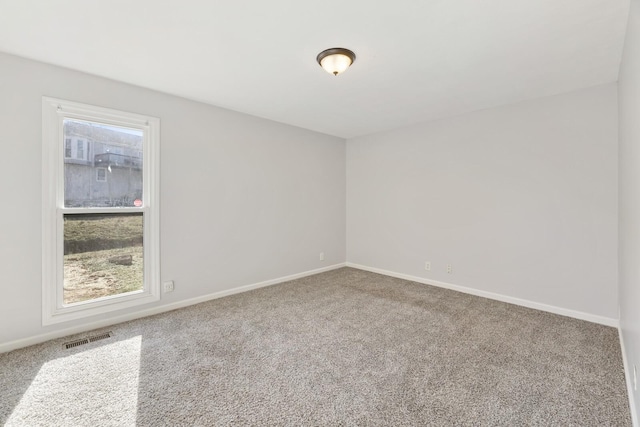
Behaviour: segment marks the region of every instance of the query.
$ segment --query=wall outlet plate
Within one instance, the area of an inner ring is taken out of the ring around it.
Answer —
[[[168,281],[163,283],[163,292],[170,292],[174,291],[174,282],[172,281]]]

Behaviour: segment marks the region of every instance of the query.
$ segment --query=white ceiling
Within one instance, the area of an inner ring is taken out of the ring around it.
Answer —
[[[348,138],[382,131],[439,118],[616,81],[622,51],[629,0],[401,0],[376,2],[369,0],[186,0],[178,1],[156,0],[0,0],[0,51],[55,64],[332,135]],[[358,55],[353,67],[336,78],[320,68],[314,59],[322,49],[346,46]]]

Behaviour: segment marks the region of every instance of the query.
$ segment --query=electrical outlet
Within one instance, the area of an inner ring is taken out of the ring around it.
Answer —
[[[165,293],[168,292],[173,292],[174,290],[174,282],[172,281],[168,281],[163,283],[163,290]]]
[[[431,269],[431,264],[428,260],[427,262],[426,260],[424,268],[426,271],[430,271]]]
[[[319,259],[320,261],[324,261],[324,252],[321,252],[319,255]]]
[[[447,264],[446,266],[446,270],[448,274],[452,274],[452,266],[451,264]]]

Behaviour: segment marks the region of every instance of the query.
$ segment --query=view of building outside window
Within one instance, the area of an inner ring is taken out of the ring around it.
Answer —
[[[66,119],[64,123],[65,146],[64,172],[65,176],[64,193],[64,207],[133,207],[136,199],[142,200],[143,182],[142,176],[143,158],[143,135],[141,131]],[[101,168],[106,171],[98,181],[96,170]],[[71,153],[74,146],[75,141],[75,152]],[[91,152],[91,156],[84,155]]]

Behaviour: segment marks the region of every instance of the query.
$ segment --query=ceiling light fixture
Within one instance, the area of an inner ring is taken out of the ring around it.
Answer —
[[[354,62],[356,57],[355,53],[348,49],[342,48],[333,48],[322,51],[318,54],[316,58],[321,67],[331,74],[335,76],[345,71]]]

